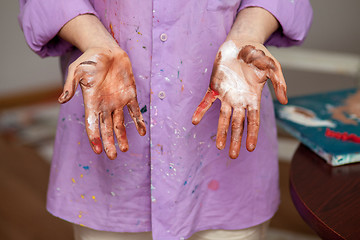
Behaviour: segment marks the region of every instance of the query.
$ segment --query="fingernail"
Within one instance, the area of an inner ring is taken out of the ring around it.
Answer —
[[[249,148],[248,146],[249,149],[247,150],[252,151],[255,149],[255,144],[251,144],[253,143],[249,144]]]
[[[67,90],[64,92],[63,99],[66,99],[68,96],[69,95],[69,91]]]
[[[235,159],[236,159],[238,155],[237,154],[235,150],[234,150],[230,152],[230,158]]]
[[[68,95],[69,95],[69,91],[67,89],[66,91],[62,93],[63,94],[59,97],[59,101],[61,101],[61,102],[67,99]]]

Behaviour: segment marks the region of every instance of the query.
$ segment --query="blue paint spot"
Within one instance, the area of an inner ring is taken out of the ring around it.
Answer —
[[[162,69],[159,70],[162,72],[164,72],[164,70]]]
[[[83,166],[84,171],[85,170],[89,170],[91,168],[88,166]]]
[[[187,181],[185,181],[184,184],[184,186],[187,185]]]

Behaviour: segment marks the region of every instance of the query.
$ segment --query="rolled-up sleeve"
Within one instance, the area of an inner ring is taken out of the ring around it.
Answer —
[[[42,57],[51,56],[58,56],[70,49],[71,45],[57,36],[58,33],[63,26],[69,21],[75,17],[82,14],[97,14],[89,1],[85,0],[19,0],[20,12],[18,18],[21,27],[24,33],[26,41],[32,50]]]
[[[309,0],[242,0],[239,10],[240,11],[245,8],[250,7],[260,7],[268,11],[277,19],[281,26],[277,31],[272,34],[265,44],[267,45],[280,46],[284,46],[299,45],[304,41],[307,34],[311,26],[313,13],[311,5]]]

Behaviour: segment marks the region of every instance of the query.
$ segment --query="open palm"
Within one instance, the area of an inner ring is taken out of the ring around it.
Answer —
[[[126,53],[120,48],[116,49],[92,48],[88,50],[69,66],[68,74],[62,95],[59,98],[59,102],[64,103],[70,100],[74,94],[78,84],[80,84],[83,95],[85,109],[86,129],[91,146],[95,153],[101,153],[102,149],[102,142],[107,156],[111,159],[115,159],[117,155],[115,145],[113,131],[118,141],[120,150],[124,152],[128,150],[128,144],[124,122],[123,108],[127,106],[130,114],[140,135],[146,135],[146,127],[138,105],[135,82],[130,61]]]
[[[221,107],[218,125],[216,144],[219,149],[224,149],[230,121],[232,114],[232,125],[230,149],[229,154],[231,158],[237,158],[239,154],[244,126],[245,114],[247,111],[247,117],[248,125],[246,146],[249,151],[253,151],[256,146],[260,122],[260,110],[261,94],[267,79],[271,79],[278,99],[283,104],[287,104],[286,91],[286,86],[280,65],[271,55],[262,44],[248,43],[237,44],[232,41],[226,41],[220,48],[216,57],[213,69],[209,87],[205,96],[197,108],[193,116],[193,123],[198,124],[206,112],[217,98],[221,100]]]

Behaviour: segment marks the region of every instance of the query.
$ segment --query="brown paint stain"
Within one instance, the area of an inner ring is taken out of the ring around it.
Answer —
[[[85,114],[86,130],[92,147],[95,153],[101,153],[103,144],[106,155],[111,159],[115,159],[117,155],[114,139],[113,132],[118,140],[120,150],[124,152],[128,150],[128,144],[126,134],[126,130],[123,123],[123,107],[127,107],[138,131],[141,136],[146,135],[146,127],[137,101],[136,86],[129,57],[124,51],[120,49],[96,49],[88,59],[97,59],[94,61],[85,59],[78,64],[74,72],[74,76],[68,79],[72,79],[72,89],[65,91],[62,95],[59,100],[68,99],[69,101],[74,94],[78,83],[80,84],[82,90],[85,109]],[[99,126],[99,119],[100,121],[100,129]]]
[[[115,35],[113,28],[113,25],[110,23],[109,25],[110,33],[117,43],[119,44],[119,43],[116,38]]]
[[[82,62],[78,65],[95,65],[95,67],[97,63],[93,61],[85,61],[83,62]]]
[[[221,108],[218,126],[216,145],[220,150],[224,148],[230,121],[232,121],[231,144],[230,142],[229,156],[234,159],[238,157],[240,149],[246,109],[248,113],[248,133],[246,141],[246,146],[248,151],[253,151],[256,146],[259,128],[260,118],[259,110],[262,90],[267,80],[270,79],[273,83],[276,95],[281,103],[287,103],[286,90],[286,85],[282,75],[281,68],[278,68],[275,62],[271,57],[267,56],[261,48],[250,45],[246,45],[236,52],[234,57],[230,58],[233,55],[222,55],[230,49],[226,48],[234,42],[227,42],[221,47],[216,56],[213,66],[209,88],[204,97],[198,106],[193,116],[193,124],[197,124],[201,120],[205,113],[211,106],[218,97],[221,101]],[[240,102],[237,98],[238,94],[244,100]],[[242,83],[238,85],[239,81]]]
[[[274,60],[269,57],[265,55],[264,51],[256,49],[253,45],[247,45],[243,47],[239,53],[237,58],[244,61],[244,62],[248,64],[252,64],[256,67],[261,70],[276,70],[276,66]]]

